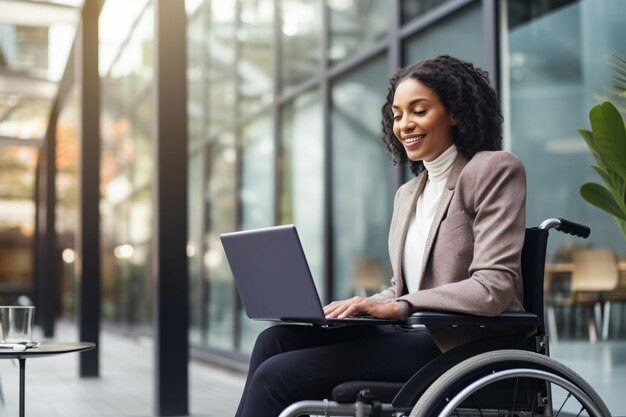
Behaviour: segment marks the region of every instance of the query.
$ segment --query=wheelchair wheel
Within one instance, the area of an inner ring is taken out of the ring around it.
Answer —
[[[572,370],[552,358],[536,353],[517,350],[499,350],[478,355],[458,364],[446,372],[431,385],[420,398],[410,414],[410,417],[441,417],[456,416],[485,417],[489,416],[508,417],[528,417],[543,416],[547,417],[570,416],[610,417],[611,415],[605,404],[591,386]]]

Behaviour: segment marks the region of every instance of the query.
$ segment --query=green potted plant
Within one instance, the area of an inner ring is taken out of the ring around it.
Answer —
[[[626,238],[626,130],[625,123],[620,113],[612,103],[607,101],[592,108],[589,115],[591,126],[591,131],[580,129],[579,131],[592,153],[597,163],[592,166],[603,180],[606,186],[595,183],[585,183],[580,190],[580,194],[585,200],[608,213],[615,219],[625,240]]]

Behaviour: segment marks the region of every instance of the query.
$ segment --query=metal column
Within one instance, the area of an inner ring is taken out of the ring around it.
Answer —
[[[39,163],[38,199],[39,203],[37,227],[38,259],[37,278],[37,287],[35,304],[37,308],[38,321],[42,328],[44,337],[50,338],[54,336],[56,314],[57,310],[58,280],[57,257],[58,247],[56,239],[55,217],[56,197],[55,181],[56,177],[56,167],[55,163],[56,149],[56,132],[54,127],[58,116],[58,107],[53,107],[50,118],[50,122],[45,137],[45,141],[41,151]]]
[[[80,94],[80,116],[81,120],[80,149],[78,157],[79,175],[79,195],[78,220],[76,236],[76,255],[75,270],[78,286],[78,308],[79,340],[96,343],[95,349],[80,354],[79,371],[81,377],[99,377],[99,341],[101,312],[100,287],[101,280],[100,253],[100,216],[99,212],[100,194],[100,150],[101,146],[100,129],[100,83],[98,63],[98,24],[100,8],[100,1],[86,1],[83,9],[81,23],[75,46],[78,65],[76,75],[76,79]]]
[[[188,415],[188,363],[189,293],[188,261],[186,256],[187,230],[187,160],[187,156],[186,31],[185,1],[154,0],[155,23],[154,44],[154,138],[153,217],[153,264],[155,359],[155,413],[160,416],[173,416]]]

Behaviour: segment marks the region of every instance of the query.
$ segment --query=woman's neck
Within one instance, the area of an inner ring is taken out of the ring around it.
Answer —
[[[429,162],[423,160],[423,164],[428,173],[429,180],[433,182],[439,182],[445,180],[448,176],[458,152],[455,145],[453,144],[434,160]]]

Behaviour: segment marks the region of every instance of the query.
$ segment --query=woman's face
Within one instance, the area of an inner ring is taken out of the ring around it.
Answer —
[[[430,162],[434,160],[453,144],[451,129],[454,123],[454,118],[443,105],[435,92],[415,78],[407,78],[398,85],[395,91],[392,107],[393,117],[393,131],[396,137],[404,147],[408,158],[412,161],[425,161]]]

